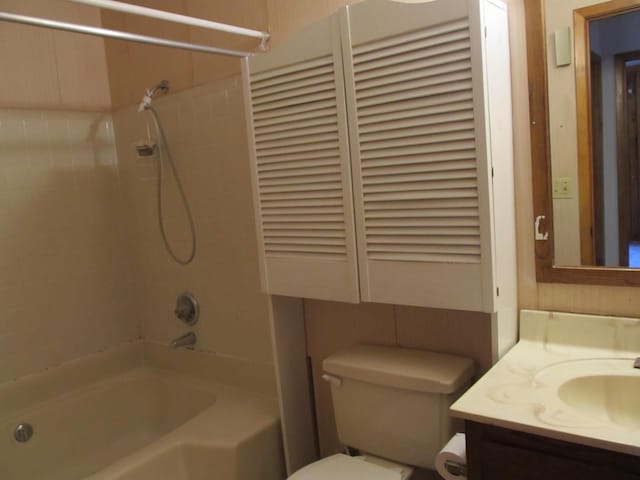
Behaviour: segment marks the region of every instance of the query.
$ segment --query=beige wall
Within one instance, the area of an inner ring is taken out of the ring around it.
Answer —
[[[118,152],[123,183],[130,208],[129,229],[134,237],[134,255],[135,289],[143,335],[146,340],[164,345],[189,329],[173,315],[176,296],[184,291],[191,291],[200,302],[201,318],[195,329],[198,339],[196,349],[254,365],[257,373],[273,374],[267,298],[260,290],[247,143],[240,81],[238,77],[231,77],[154,100],[168,138],[168,142],[194,216],[197,240],[197,253],[194,262],[187,266],[176,265],[165,250],[158,227],[156,197],[157,158],[138,159],[133,144],[146,137],[146,114],[138,113],[135,106],[118,110],[114,115]],[[190,241],[188,225],[174,181],[167,172],[164,198],[166,227],[169,239],[179,255],[184,256],[189,252]]]
[[[103,39],[71,33],[7,23],[0,23],[0,64],[2,68],[0,107],[20,107],[95,111],[108,110],[110,106],[110,97]],[[100,17],[97,9],[54,0],[0,0],[0,10],[53,19],[96,26],[100,26]]]
[[[170,80],[172,91],[177,92],[240,73],[240,64],[238,58],[206,54],[113,40],[106,40],[106,49],[109,67],[109,78],[114,109],[139,102],[145,90],[163,79]],[[161,36],[176,40],[242,50],[255,50],[260,42],[255,39],[208,31],[151,19],[108,11],[102,11],[102,22],[104,27],[154,36]],[[229,2],[202,0],[140,0],[127,2],[159,9],[241,26],[259,30],[267,30],[267,15],[265,2],[261,0],[236,0]]]
[[[0,109],[0,253],[0,382],[33,372],[137,338],[140,334],[136,318],[132,313],[129,237],[121,218],[128,207],[123,200],[110,114]]]

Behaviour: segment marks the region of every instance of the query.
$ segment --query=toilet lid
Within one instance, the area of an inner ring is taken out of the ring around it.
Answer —
[[[337,454],[315,462],[301,469],[292,475],[288,480],[397,480],[401,480],[401,473],[352,457],[342,454]]]

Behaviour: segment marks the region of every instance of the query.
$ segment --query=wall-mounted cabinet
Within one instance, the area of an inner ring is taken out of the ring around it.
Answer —
[[[243,67],[262,272],[265,290],[272,294],[350,302],[376,302],[491,312],[509,309],[513,318],[508,334],[515,341],[516,272],[508,21],[505,5],[493,0],[445,0],[416,4],[369,0],[345,8],[315,24],[268,53],[246,59]]]

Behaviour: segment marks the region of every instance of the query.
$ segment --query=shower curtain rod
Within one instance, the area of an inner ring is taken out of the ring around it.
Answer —
[[[263,48],[270,36],[269,33],[203,19],[161,10],[135,5],[113,0],[67,0],[71,2],[91,6],[147,17],[208,29],[245,36],[256,38],[261,40]]]
[[[218,54],[229,56],[244,57],[252,55],[253,53],[184,42],[120,31],[59,21],[4,12],[0,12],[0,21],[23,24],[72,32],[148,44],[194,51],[205,53]]]

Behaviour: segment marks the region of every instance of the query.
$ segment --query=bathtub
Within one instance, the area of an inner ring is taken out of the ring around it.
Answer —
[[[71,480],[80,479],[103,480],[275,480],[284,478],[279,423],[276,405],[273,398],[177,371],[158,367],[158,362],[148,361],[160,355],[149,355],[149,346],[135,344],[120,351],[94,356],[88,362],[79,362],[0,386],[0,480]],[[30,440],[22,443],[14,439],[16,425],[25,423],[32,425],[34,433]]]

